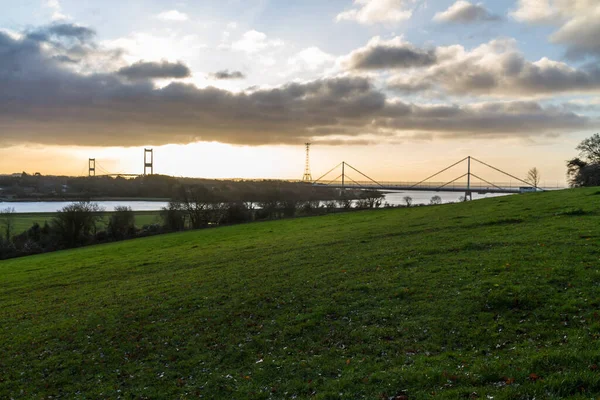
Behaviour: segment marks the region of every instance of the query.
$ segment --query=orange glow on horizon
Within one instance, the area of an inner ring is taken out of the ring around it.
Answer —
[[[512,142],[468,141],[420,142],[390,145],[340,146],[323,146],[312,144],[310,156],[312,177],[316,179],[339,163],[345,161],[373,178],[382,181],[418,181],[467,156],[471,155],[520,177],[524,177],[529,169],[535,166],[542,172],[542,181],[554,185],[565,185],[565,162],[572,154],[564,149],[574,148],[578,142],[578,138],[571,138],[567,144],[561,142],[554,146],[546,146],[542,156],[537,157],[529,146],[517,146]],[[167,175],[222,179],[232,178],[253,179],[301,179],[304,169],[305,145],[255,146],[242,146],[211,142],[202,142],[185,145],[144,146],[154,148],[154,173]],[[133,148],[111,147],[37,146],[11,147],[0,149],[0,173],[39,172],[44,175],[67,175],[86,176],[88,158],[96,158],[96,174],[117,173],[143,174],[143,146]],[[456,169],[439,178],[450,180],[460,175]],[[499,179],[488,171],[482,172],[484,178]]]

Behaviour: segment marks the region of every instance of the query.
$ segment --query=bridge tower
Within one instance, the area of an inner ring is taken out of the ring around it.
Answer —
[[[471,200],[472,200],[472,195],[470,183],[471,181],[471,156],[467,156],[467,189],[465,193],[464,200],[464,201]]]
[[[310,170],[309,157],[310,147],[311,143],[305,143],[306,152],[305,163],[305,168],[302,180],[304,182],[311,182],[313,181],[312,176]]]
[[[89,158],[88,161],[88,176],[90,177],[95,176],[95,158]]]
[[[147,174],[149,168],[150,174],[151,175],[153,175],[153,149],[146,149],[145,147],[144,152],[144,175],[148,175]]]

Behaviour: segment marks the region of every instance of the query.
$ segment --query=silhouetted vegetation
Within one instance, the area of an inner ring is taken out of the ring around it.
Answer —
[[[135,224],[135,214],[130,207],[116,207],[108,217],[108,222],[101,223],[105,212],[97,203],[85,201],[71,204],[56,213],[48,225],[41,226],[36,223],[26,231],[16,236],[12,235],[13,226],[11,209],[0,212],[0,226],[5,234],[0,236],[0,259],[125,239],[190,229],[200,229],[229,224],[236,224],[264,220],[320,215],[336,212],[381,207],[383,194],[376,191],[340,191],[306,185],[293,184],[263,185],[259,189],[250,185],[244,189],[220,186],[208,187],[203,184],[180,184],[170,188],[174,194],[168,204],[160,213],[161,224],[144,225],[140,230]],[[326,193],[325,199],[318,198]]]
[[[442,203],[442,200],[440,196],[436,195],[430,199],[430,205],[438,205]]]
[[[528,171],[527,176],[524,180],[529,183],[536,188],[539,186],[541,179],[541,173],[535,166]]]
[[[298,199],[323,200],[331,200],[337,198],[337,190],[323,186],[315,186],[300,182],[277,180],[225,180],[190,178],[181,178],[162,175],[141,176],[129,179],[121,177],[100,176],[96,177],[75,177],[30,175],[24,172],[20,174],[6,175],[0,175],[0,198],[12,200],[18,199],[27,200],[65,200],[80,201],[118,198],[143,199],[169,199],[177,196],[182,187],[203,187],[217,195],[225,202],[234,202],[238,201],[251,202],[263,201],[264,194],[274,191],[282,191],[294,193]]]
[[[51,224],[52,230],[59,238],[58,243],[66,247],[73,247],[90,242],[91,238],[96,234],[97,222],[101,219],[103,210],[97,203],[85,202],[70,204],[61,209],[53,219]]]
[[[4,238],[8,241],[10,241],[14,228],[14,216],[15,212],[14,208],[9,207],[0,211],[0,229],[1,227],[0,239],[4,234]]]
[[[600,186],[600,134],[597,133],[592,136],[582,141],[576,148],[579,152],[579,157],[567,161],[567,175],[570,186],[573,187]]]
[[[108,232],[111,237],[117,240],[121,240],[135,235],[135,216],[133,211],[130,207],[120,206],[116,206],[114,213],[110,217],[108,225]]]

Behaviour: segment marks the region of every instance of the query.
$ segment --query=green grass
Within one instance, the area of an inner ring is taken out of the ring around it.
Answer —
[[[15,216],[13,234],[19,234],[29,229],[35,222],[43,226],[45,222],[49,223],[55,215],[55,213],[17,213]],[[140,228],[145,225],[161,222],[160,221],[159,211],[135,211],[135,223],[136,227]],[[110,212],[107,212],[97,226],[100,230],[105,229],[109,219]]]
[[[359,212],[235,226],[158,236],[0,262],[0,398],[129,398],[134,399],[214,398],[233,399],[302,398],[333,399],[441,398],[524,399],[593,398],[600,393],[600,246],[600,206],[595,188],[520,195],[450,205]]]

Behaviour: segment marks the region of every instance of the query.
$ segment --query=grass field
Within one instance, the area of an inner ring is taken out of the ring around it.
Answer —
[[[357,399],[481,398],[510,399],[596,398],[600,391],[600,188],[512,196],[441,206],[370,211],[258,223],[151,237],[0,262],[0,398],[160,399],[189,398],[256,399],[280,398]]]
[[[15,226],[13,234],[19,234],[30,228],[36,222],[42,226],[43,226],[45,222],[51,223],[50,222],[56,213],[19,213],[15,215],[15,221],[14,219]],[[159,211],[135,211],[135,223],[136,227],[140,228],[145,225],[156,223],[160,223]],[[102,220],[98,225],[99,230],[105,229],[105,228],[108,223],[110,212],[106,212]]]

